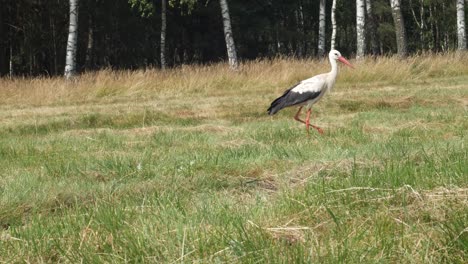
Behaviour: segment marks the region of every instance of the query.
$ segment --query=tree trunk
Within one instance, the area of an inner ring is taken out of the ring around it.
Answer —
[[[429,43],[429,48],[433,51],[435,51],[436,43],[436,37],[435,32],[434,21],[432,9],[432,4],[430,4],[429,7],[429,12],[430,30],[432,37],[432,42]]]
[[[371,0],[366,0],[366,10],[368,21],[367,19],[367,24],[369,32],[371,48],[371,54],[374,55],[378,55],[379,53],[379,47],[377,33],[377,26],[376,19],[373,13]]]
[[[53,70],[53,74],[54,76],[58,74],[57,59],[57,49],[56,36],[55,21],[52,15],[50,18],[50,25],[52,33],[52,51],[53,55],[52,56]]]
[[[9,55],[9,75],[10,79],[12,78],[14,74],[13,61],[13,47],[11,42],[10,40]]]
[[[6,46],[5,48],[4,43],[7,43],[2,41],[4,40],[0,40],[0,77],[4,74],[5,70],[5,63]],[[0,10],[0,37],[1,37],[5,40],[7,40],[8,39],[6,35],[5,33],[4,35],[3,25],[2,10]]]
[[[404,24],[404,20],[401,12],[400,5],[400,0],[390,0],[392,10],[392,14],[395,26],[395,30],[397,43],[397,47],[398,53],[400,57],[406,57],[408,53],[407,52],[407,48],[406,33]]]
[[[430,8],[430,14],[431,20],[433,24],[432,26],[433,42],[433,51],[437,52],[440,51],[440,42],[439,31],[438,20],[435,18],[434,13],[435,15],[438,13],[437,6],[436,4],[432,5],[431,3],[432,9],[432,11]]]
[[[419,38],[420,46],[421,50],[424,50],[425,41],[424,40],[424,7],[423,0],[420,0],[420,17],[419,21],[414,10],[412,0],[410,0],[409,3],[411,11],[412,14],[415,22],[418,27],[419,31]]]
[[[233,69],[237,69],[238,67],[238,62],[237,57],[234,40],[232,32],[231,23],[228,6],[227,0],[220,0],[221,12],[223,21],[225,40],[227,49],[227,53],[230,67]]]
[[[93,60],[94,39],[94,22],[91,12],[89,15],[88,36],[88,41],[86,51],[85,64],[85,68],[89,70],[90,69],[92,69],[94,65]]]
[[[0,41],[0,76],[3,76],[1,75],[6,74],[6,66],[5,59],[6,59],[5,55],[7,51],[6,43],[7,37],[4,30],[3,29],[3,23],[2,12],[0,9],[0,36],[4,39]]]
[[[275,55],[276,55],[280,54],[281,50],[281,44],[279,36],[279,27],[278,22],[275,27],[275,43],[276,41],[275,50]]]
[[[162,0],[161,3],[161,26],[160,45],[160,53],[161,69],[165,70],[167,66],[166,63],[166,50],[165,52],[166,46],[165,44],[166,40],[166,32],[167,24],[166,15],[167,5],[166,0]]]
[[[336,10],[336,0],[333,0],[332,5],[331,15],[332,31],[331,41],[331,45],[330,49],[335,49],[336,33],[336,20],[335,16]]]
[[[320,0],[319,20],[319,27],[318,46],[318,56],[320,57],[324,56],[325,52],[325,41],[326,21],[326,14],[325,10],[326,6],[326,0]]]
[[[424,19],[425,13],[424,4],[424,0],[420,0],[420,35],[421,47],[423,51],[425,48],[426,43],[424,35],[424,28],[426,27]]]
[[[65,72],[64,74],[66,79],[73,77],[76,73],[76,58],[77,48],[78,14],[78,0],[69,0],[70,6],[69,30],[66,52]]]
[[[357,45],[356,56],[357,59],[364,57],[366,48],[365,31],[365,4],[364,0],[356,0],[356,37],[357,37],[356,41]]]
[[[305,36],[304,21],[303,10],[301,1],[300,0],[298,9],[295,11],[296,17],[296,21],[300,37],[297,46],[297,54],[299,58],[303,58],[305,54]]]
[[[466,35],[465,24],[465,17],[464,0],[457,0],[457,29],[458,35],[457,33],[458,39],[458,49],[461,50],[465,50],[467,47]]]

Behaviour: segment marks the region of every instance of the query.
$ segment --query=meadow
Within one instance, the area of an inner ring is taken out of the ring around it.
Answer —
[[[312,124],[320,125],[325,132],[322,136],[313,129],[307,138],[304,125],[292,120],[295,109],[286,109],[272,117],[265,114],[270,102],[298,81],[329,70],[328,61],[280,59],[245,62],[237,72],[230,71],[226,65],[184,66],[168,70],[113,71],[109,70],[83,74],[69,82],[59,78],[0,78],[0,263],[340,263],[466,263],[468,256],[468,154],[467,141],[468,121],[468,53],[414,56],[403,60],[393,57],[370,58],[352,62],[357,69],[342,68],[335,89],[313,108]]]

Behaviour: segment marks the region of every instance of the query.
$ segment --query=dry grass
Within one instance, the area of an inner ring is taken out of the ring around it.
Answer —
[[[307,77],[329,70],[328,60],[297,60],[285,58],[280,59],[252,61],[244,63],[238,72],[232,72],[226,65],[222,64],[203,66],[183,66],[162,72],[158,70],[117,71],[106,70],[82,74],[73,81],[65,81],[62,77],[52,78],[31,78],[0,79],[0,104],[4,106],[10,104],[37,105],[50,105],[86,102],[92,100],[103,102],[132,98],[141,102],[155,98],[162,99],[180,98],[181,92],[195,98],[206,95],[215,96],[228,96],[233,93],[245,92],[251,94],[264,92],[279,93],[290,85]],[[355,71],[343,67],[338,87],[366,89],[376,86],[394,85],[407,82],[416,83],[423,83],[432,78],[451,78],[463,75],[468,71],[468,53],[453,53],[447,54],[413,56],[402,61],[396,57],[381,57],[375,58],[369,57],[362,61],[353,62],[356,66]],[[346,86],[340,85],[346,82]]]

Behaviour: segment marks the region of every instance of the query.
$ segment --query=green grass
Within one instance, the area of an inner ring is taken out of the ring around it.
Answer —
[[[12,88],[0,90],[1,111],[0,118],[0,263],[101,262],[168,263],[465,263],[468,258],[468,168],[467,130],[468,67],[448,69],[438,59],[432,68],[427,59],[410,58],[406,63],[389,58],[357,64],[356,78],[346,69],[332,93],[313,108],[314,123],[326,130],[323,136],[314,132],[307,138],[304,126],[292,119],[295,109],[287,109],[272,117],[266,116],[266,108],[284,87],[294,83],[305,62],[290,61],[258,62],[247,65],[241,72],[231,73],[223,66],[172,70],[162,77],[161,83],[138,88],[125,83],[126,79],[150,77],[141,73],[98,74],[89,80],[86,76],[71,85],[57,80],[44,80],[39,83],[42,92],[49,83],[52,93],[44,94],[29,86],[32,81],[18,80],[15,85],[24,85],[22,96],[14,97]],[[391,64],[412,69],[419,77],[426,69],[432,69],[426,79],[405,77],[400,80],[388,78],[378,67]],[[120,84],[114,86],[106,78],[116,78]],[[180,81],[179,72],[186,72],[189,76]],[[87,82],[90,87],[73,89]],[[65,96],[55,98],[54,91]]]

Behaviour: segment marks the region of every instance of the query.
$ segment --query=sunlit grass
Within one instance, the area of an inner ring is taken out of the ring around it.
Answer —
[[[304,78],[328,70],[328,62],[285,59],[248,62],[237,72],[231,72],[226,65],[188,66],[162,72],[155,70],[128,72],[104,71],[84,74],[71,83],[60,79],[0,79],[0,262],[85,262],[209,263],[228,262],[308,263],[313,262],[340,263],[464,263],[467,258],[468,238],[468,152],[466,146],[468,88],[468,68],[466,53],[412,57],[402,61],[391,57],[354,62],[356,70],[343,68],[335,90],[313,109],[314,123],[325,129],[325,135],[313,134],[308,138],[302,125],[292,120],[294,109],[287,109],[272,117],[265,114],[269,103],[287,87]]]

